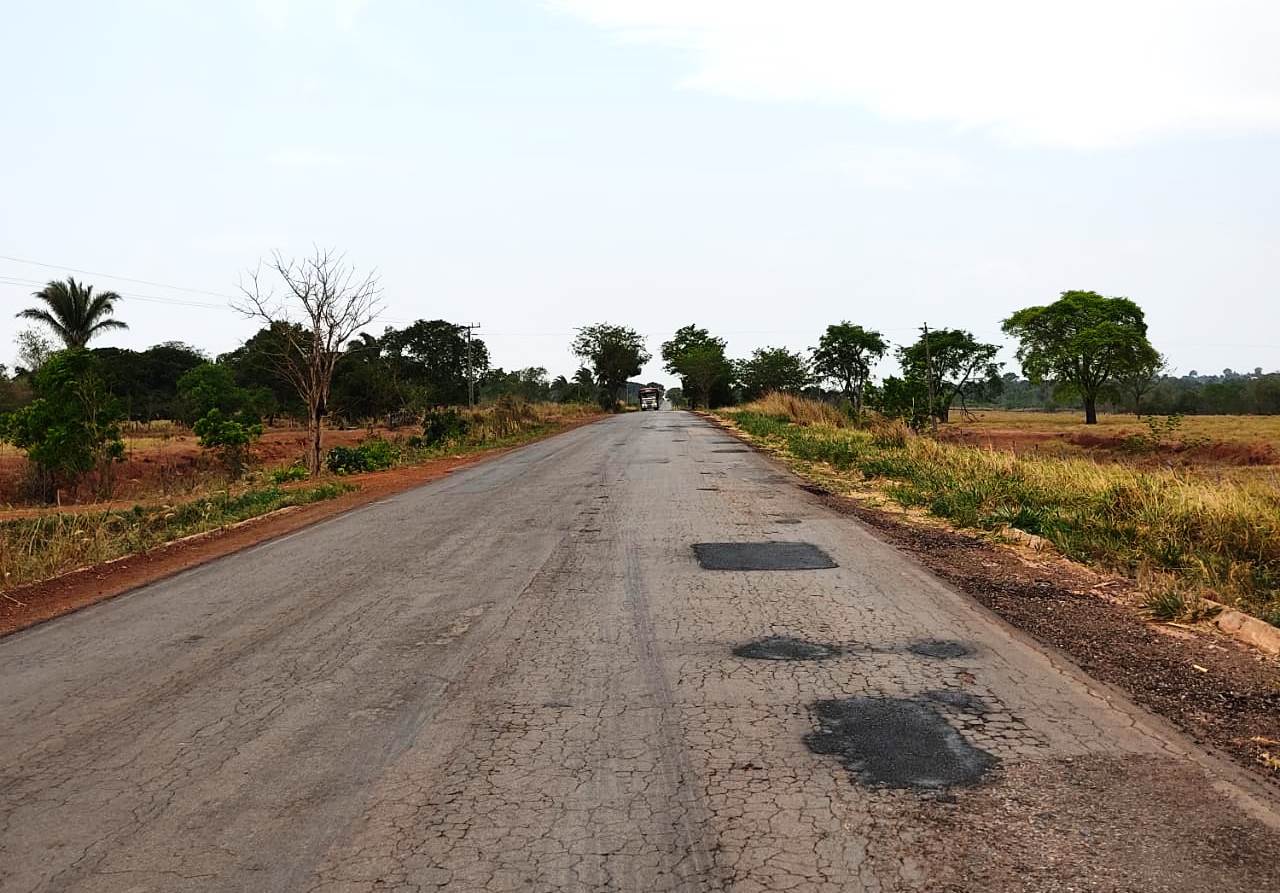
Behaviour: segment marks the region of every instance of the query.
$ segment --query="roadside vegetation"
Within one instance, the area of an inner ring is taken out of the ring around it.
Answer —
[[[52,512],[0,521],[0,574],[7,589],[55,576],[81,567],[141,552],[180,538],[221,528],[290,506],[300,506],[336,497],[354,488],[343,483],[326,483],[287,490],[275,485],[253,487],[236,492],[222,492],[183,502],[150,506],[137,505],[126,510]]]
[[[994,531],[1011,528],[1046,539],[1066,557],[1136,579],[1152,594],[1152,609],[1163,616],[1194,614],[1202,596],[1230,604],[1280,626],[1280,491],[1274,480],[1224,480],[1191,470],[1145,467],[1130,463],[1027,455],[946,443],[915,432],[900,421],[881,419],[859,423],[824,403],[783,395],[774,395],[723,413],[746,434],[822,476],[870,486],[904,507],[923,510],[960,527]]]

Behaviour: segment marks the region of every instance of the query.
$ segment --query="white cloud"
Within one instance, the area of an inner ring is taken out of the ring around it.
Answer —
[[[945,123],[990,133],[1009,143],[1091,148],[1126,145],[1178,133],[1279,131],[1280,119],[1280,2],[1273,0],[835,0],[548,0],[549,5],[633,41],[685,51],[692,65],[687,87],[745,99],[815,101],[856,105],[893,120]]]

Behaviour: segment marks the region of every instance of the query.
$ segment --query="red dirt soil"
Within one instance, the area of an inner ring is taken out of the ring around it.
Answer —
[[[0,593],[0,636],[6,635],[178,574],[183,571],[302,528],[385,497],[436,480],[456,470],[483,462],[528,445],[500,448],[457,458],[438,459],[424,464],[346,477],[341,481],[358,485],[359,489],[332,500],[288,508],[235,525],[157,547],[149,551],[74,571],[54,578]],[[554,432],[529,442],[546,439],[598,420],[597,416],[570,423]]]
[[[139,500],[188,497],[200,484],[221,476],[216,460],[200,448],[194,435],[186,433],[169,438],[154,438],[153,442],[133,447],[127,451],[124,461],[112,467],[111,505],[124,503],[130,506]],[[308,436],[304,428],[269,430],[252,449],[252,466],[271,468],[301,459],[305,454]],[[16,454],[0,456],[0,504],[23,505],[23,483],[28,467],[26,458]],[[89,475],[75,491],[61,493],[63,505],[104,505],[94,495],[100,489],[95,475]],[[369,436],[368,429],[325,429],[325,446],[352,446]],[[393,437],[395,432],[379,429],[373,433]]]
[[[1263,466],[1280,464],[1280,456],[1272,445],[1264,442],[1212,441],[1188,445],[1177,441],[1164,444],[1153,450],[1136,453],[1129,448],[1129,436],[1123,435],[1012,430],[1008,429],[968,429],[961,427],[944,430],[938,437],[943,441],[1016,454],[1035,453],[1048,443],[1070,444],[1088,451],[1091,458],[1100,459],[1112,458],[1165,463],[1174,459],[1191,464],[1245,466]]]

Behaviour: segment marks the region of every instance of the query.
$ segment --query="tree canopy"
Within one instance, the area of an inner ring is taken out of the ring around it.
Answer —
[[[712,336],[707,330],[691,324],[678,329],[671,340],[662,344],[661,353],[666,371],[681,378],[682,392],[693,405],[708,408],[730,402],[732,398],[731,389],[734,372],[733,366],[725,353],[727,345],[723,339]]]
[[[813,375],[808,361],[803,354],[790,351],[782,347],[767,347],[754,350],[751,357],[738,363],[737,375],[745,397],[751,399],[772,391],[800,393],[813,383]]]
[[[579,328],[572,346],[573,353],[588,363],[602,391],[602,402],[607,402],[609,409],[613,408],[620,392],[626,385],[629,378],[639,374],[643,365],[651,359],[651,354],[646,350],[643,335],[628,327],[603,323]]]
[[[17,313],[18,317],[45,324],[68,349],[83,348],[95,336],[107,330],[127,328],[127,324],[112,317],[115,303],[121,299],[116,292],[104,291],[95,295],[93,286],[80,283],[69,276],[65,281],[52,281],[32,295],[42,301],[45,306],[27,308]]]
[[[820,338],[818,347],[813,351],[814,371],[821,378],[834,381],[840,386],[845,397],[851,400],[856,413],[861,413],[864,394],[874,364],[884,356],[889,346],[880,333],[846,321],[830,326]]]
[[[1156,363],[1157,353],[1148,340],[1144,313],[1133,301],[1122,297],[1105,297],[1093,291],[1065,291],[1053,304],[1023,308],[1003,321],[1003,331],[1019,340],[1017,356],[1028,379],[1034,382],[1053,381],[1058,389],[1078,393],[1084,404],[1087,424],[1097,423],[1097,399],[1106,389],[1122,378],[1138,373]]]
[[[976,383],[985,383],[997,388],[1001,363],[994,361],[999,349],[997,345],[979,342],[969,331],[945,328],[929,331],[927,339],[923,336],[914,344],[898,348],[898,357],[906,382],[917,385],[913,393],[926,394],[931,383],[933,392],[932,416],[940,421],[948,420],[952,404],[957,397],[964,401],[966,391]]]

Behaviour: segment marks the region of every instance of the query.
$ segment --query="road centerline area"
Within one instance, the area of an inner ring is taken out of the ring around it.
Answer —
[[[293,535],[0,641],[0,891],[841,890],[1256,890],[1280,888],[1280,828],[1274,798],[1005,626],[847,517],[833,513],[757,452],[725,448],[723,432],[688,413],[626,414],[564,434]],[[705,570],[692,544],[799,544],[830,558],[818,568]]]

